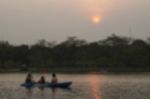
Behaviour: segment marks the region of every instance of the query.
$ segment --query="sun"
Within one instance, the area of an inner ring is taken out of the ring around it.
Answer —
[[[100,23],[101,19],[101,17],[99,16],[93,16],[92,19],[93,23],[97,24]]]

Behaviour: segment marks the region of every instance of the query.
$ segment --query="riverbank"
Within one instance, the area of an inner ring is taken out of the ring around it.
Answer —
[[[129,71],[125,70],[115,71],[116,70],[112,71],[101,70],[95,69],[72,69],[74,68],[68,69],[63,68],[65,69],[60,69],[56,68],[58,69],[54,68],[56,69],[52,68],[54,69],[31,69],[23,71],[24,70],[16,69],[0,69],[0,73],[26,73],[30,72],[35,73],[51,73],[55,72],[57,73],[72,74],[115,74],[113,75],[118,74],[116,75],[121,74],[119,75],[124,74],[150,74],[150,70],[134,70],[136,71],[132,70],[127,70]]]

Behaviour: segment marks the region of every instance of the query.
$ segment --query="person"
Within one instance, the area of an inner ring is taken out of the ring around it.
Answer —
[[[57,83],[58,81],[58,80],[55,73],[52,73],[52,78],[51,83]]]
[[[31,73],[28,73],[27,77],[26,78],[25,83],[33,83],[34,81],[33,82],[33,77]]]
[[[46,83],[45,78],[44,76],[41,76],[40,81],[39,79],[38,83],[42,84]]]

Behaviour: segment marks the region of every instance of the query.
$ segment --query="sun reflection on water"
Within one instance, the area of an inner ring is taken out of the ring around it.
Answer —
[[[88,78],[91,82],[92,91],[93,99],[101,99],[100,94],[100,76],[96,75],[92,75],[88,76]]]

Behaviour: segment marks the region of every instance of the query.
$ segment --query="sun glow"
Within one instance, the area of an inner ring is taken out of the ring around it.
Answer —
[[[80,0],[80,3],[82,7],[84,12],[89,16],[92,16],[90,17],[90,21],[91,21],[96,24],[100,23],[102,21],[102,17],[107,16],[105,15],[110,13],[108,12],[112,9],[109,8],[112,8],[114,3],[113,4],[113,0]]]
[[[92,21],[96,24],[100,23],[101,19],[101,17],[99,16],[93,16],[92,19]]]

